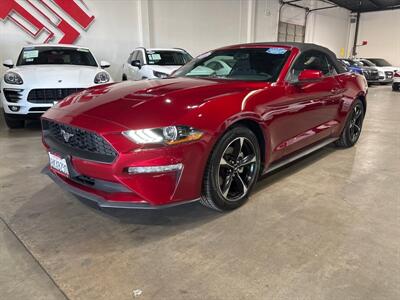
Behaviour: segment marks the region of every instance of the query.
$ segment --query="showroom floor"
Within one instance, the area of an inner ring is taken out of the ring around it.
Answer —
[[[228,214],[215,213],[197,204],[160,211],[101,211],[61,190],[40,172],[48,159],[42,147],[38,123],[31,123],[25,130],[9,131],[0,119],[0,203],[0,294],[3,299],[285,299],[400,299],[400,94],[392,92],[390,86],[370,88],[368,110],[362,135],[356,147],[344,151],[328,147],[260,181],[249,202],[240,209]]]

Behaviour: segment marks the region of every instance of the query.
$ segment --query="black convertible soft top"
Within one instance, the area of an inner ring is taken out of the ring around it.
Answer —
[[[296,48],[299,49],[300,53],[311,50],[316,50],[325,53],[331,60],[335,67],[339,73],[343,73],[347,72],[343,65],[339,62],[334,52],[325,47],[316,44],[310,43],[288,42],[258,42],[256,43],[251,43],[241,44],[220,48],[222,49],[237,48],[257,46],[257,47],[262,46],[270,47],[271,46],[284,46],[292,48]]]

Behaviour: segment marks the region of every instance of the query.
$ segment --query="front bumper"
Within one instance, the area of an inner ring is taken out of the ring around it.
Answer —
[[[84,190],[78,184],[74,185],[66,179],[64,179],[51,170],[49,166],[46,166],[42,171],[42,173],[47,175],[59,186],[63,189],[79,197],[92,201],[102,208],[110,208],[133,209],[160,209],[167,208],[199,201],[201,198],[190,200],[177,202],[161,205],[150,205],[149,203],[141,202],[113,201],[106,198],[93,191]],[[125,192],[130,192],[127,188]]]
[[[70,122],[71,116],[67,111],[60,109],[52,109],[44,115],[43,120],[56,120],[60,123],[79,128],[84,128],[89,132],[94,132],[112,146],[117,154],[113,159],[106,161],[95,160],[94,156],[87,155],[83,157],[79,151],[74,152],[69,146],[65,147],[56,143],[52,143],[44,128],[43,141],[47,151],[66,159],[70,174],[70,179],[50,170],[53,179],[58,183],[72,187],[74,191],[83,191],[80,196],[96,201],[104,207],[108,205],[122,207],[144,207],[169,206],[198,200],[201,196],[203,176],[208,157],[211,150],[209,142],[210,136],[205,133],[201,140],[172,146],[146,147],[136,145],[121,134],[126,128],[112,122],[82,114],[73,118],[73,122]],[[78,176],[88,178],[92,181],[106,183],[106,188],[96,184],[87,185],[74,179]],[[121,190],[116,189],[110,187],[120,186]]]
[[[12,115],[16,117],[21,116],[40,116],[55,104],[63,99],[55,98],[54,100],[48,99],[37,99],[34,101],[28,100],[29,94],[32,90],[60,90],[73,89],[82,90],[87,88],[87,86],[77,85],[72,86],[52,87],[44,87],[37,85],[31,85],[27,84],[19,85],[13,85],[2,82],[0,93],[0,98],[5,113]],[[9,92],[13,93],[13,99],[6,97],[6,93],[11,93]]]

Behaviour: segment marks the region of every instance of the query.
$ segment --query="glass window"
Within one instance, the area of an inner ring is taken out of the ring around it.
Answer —
[[[158,51],[147,51],[146,55],[147,53],[148,64],[153,65],[183,65],[190,61],[192,58],[188,53],[180,51],[160,51],[156,50]]]
[[[48,46],[43,47],[27,47],[22,50],[20,54],[17,62],[17,66],[24,65],[41,65],[54,64],[73,65],[98,66],[93,56],[88,49],[84,48],[56,47]]]
[[[137,55],[135,59],[135,60],[139,60],[142,66],[143,65],[145,64],[144,58],[143,51],[139,50],[137,51]]]
[[[299,57],[295,62],[290,72],[290,80],[297,81],[300,73],[305,70],[318,70],[322,72],[325,76],[329,76],[336,75],[337,72],[333,64],[331,63],[329,58],[324,53],[317,51],[307,51],[299,56]]]
[[[130,55],[128,59],[128,63],[130,64],[133,60],[135,60],[137,55],[137,51],[133,51]]]
[[[368,60],[370,61],[377,66],[381,67],[390,66],[392,65],[387,61],[385,59],[375,58],[369,58]]]
[[[360,62],[365,66],[374,67],[377,66],[368,60],[360,60]]]
[[[270,48],[236,49],[220,50],[204,54],[193,60],[184,66],[175,73],[174,77],[184,76],[189,77],[207,77],[237,80],[260,81],[265,81],[274,82],[278,77],[291,51],[283,48],[273,47]]]
[[[304,26],[300,25],[283,22],[279,22],[278,35],[278,41],[285,42],[304,42],[304,36],[305,29],[304,31]]]

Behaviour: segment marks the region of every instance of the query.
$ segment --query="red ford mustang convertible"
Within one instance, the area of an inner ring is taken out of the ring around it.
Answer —
[[[74,194],[95,201],[100,207],[141,208],[160,208],[199,200],[203,204],[215,210],[232,210],[244,204],[259,176],[333,142],[339,147],[352,147],[360,136],[366,105],[367,82],[363,76],[347,73],[330,50],[313,44],[289,43],[257,43],[225,47],[201,55],[178,70],[168,79],[118,83],[94,87],[68,97],[44,114],[42,119],[43,141],[48,152],[50,164],[44,170],[55,182]]]

